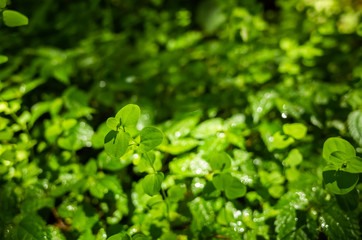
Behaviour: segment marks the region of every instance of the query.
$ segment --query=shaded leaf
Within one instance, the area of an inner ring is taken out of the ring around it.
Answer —
[[[161,185],[164,178],[164,176],[162,172],[158,172],[156,173],[147,175],[142,181],[142,186],[143,188],[145,193],[151,196],[158,194],[161,189]]]
[[[356,142],[361,146],[362,146],[362,111],[360,110],[356,110],[358,111],[351,112],[348,117],[348,127],[351,135]]]

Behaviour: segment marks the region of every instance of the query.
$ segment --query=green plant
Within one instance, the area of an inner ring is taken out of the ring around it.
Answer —
[[[322,1],[299,0],[282,1],[232,0],[169,1],[161,0],[80,0],[76,1],[0,0],[0,117],[0,239],[159,239],[164,240],[183,239],[360,239],[362,181],[360,177],[362,122],[362,73],[360,40],[362,35],[361,8],[357,1],[335,0]],[[8,27],[28,23],[24,16],[13,12],[12,8],[30,17],[29,25],[18,28]]]

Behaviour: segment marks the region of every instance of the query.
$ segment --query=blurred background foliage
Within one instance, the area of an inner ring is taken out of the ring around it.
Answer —
[[[29,25],[17,28],[6,27],[0,20],[0,55],[7,56],[9,61],[0,65],[0,209],[0,234],[10,239],[104,239],[123,230],[131,234],[139,232],[156,239],[207,239],[228,237],[232,239],[358,239],[360,235],[361,208],[358,194],[361,184],[346,198],[341,199],[323,189],[322,172],[324,164],[321,154],[323,143],[328,137],[341,136],[351,142],[361,155],[362,149],[362,60],[362,2],[358,0],[278,0],[274,1],[240,0],[148,0],[26,0],[6,0],[6,8],[21,12],[29,18]],[[167,176],[164,185],[171,202],[171,220],[164,217],[165,206],[158,204],[162,200],[145,195],[138,181],[149,169],[141,164],[137,154],[130,154],[119,160],[110,159],[103,150],[105,120],[128,103],[138,104],[142,110],[139,127],[155,124],[164,131],[166,138],[156,154],[156,160]],[[209,163],[214,152],[227,152],[232,158],[232,174],[247,186],[246,197],[231,201],[216,191],[210,180],[212,172]],[[346,199],[354,199],[351,207],[342,206]]]

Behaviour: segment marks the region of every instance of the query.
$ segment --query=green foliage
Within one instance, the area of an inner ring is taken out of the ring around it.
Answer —
[[[3,16],[3,20],[6,26],[11,27],[16,27],[21,26],[28,25],[28,18],[22,14],[16,11],[12,10],[5,10],[2,12]]]
[[[0,239],[78,239],[82,240],[151,239],[169,240],[186,239],[332,239],[361,239],[361,183],[362,161],[361,157],[362,55],[360,45],[362,33],[361,8],[356,1],[335,0],[321,1],[300,0],[282,1],[263,1],[211,0],[189,1],[142,0],[40,1],[0,0]]]

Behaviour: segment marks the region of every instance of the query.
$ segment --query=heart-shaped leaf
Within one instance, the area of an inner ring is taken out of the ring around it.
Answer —
[[[111,117],[109,118],[108,118],[106,123],[109,128],[115,131],[119,130],[118,129],[118,127],[120,123],[116,118]]]
[[[142,181],[142,186],[143,188],[145,193],[151,196],[152,196],[158,193],[161,189],[161,185],[164,178],[164,174],[162,172],[158,172],[156,173],[147,175]]]
[[[104,142],[105,151],[109,156],[119,158],[123,156],[127,151],[130,139],[131,138],[129,134],[125,132],[119,132],[111,130],[106,136]]]
[[[222,174],[218,174],[214,175],[212,181],[216,189],[221,190],[219,191],[224,191],[228,188],[227,187],[231,185],[233,181],[233,175],[232,177],[230,173],[220,173]]]
[[[129,104],[124,107],[116,114],[115,119],[119,122],[120,122],[122,126],[127,127],[136,127],[137,124],[140,116],[140,107],[134,104]]]
[[[227,153],[223,152],[219,153],[216,153],[212,156],[210,160],[210,164],[211,168],[215,171],[215,170],[219,170],[221,171],[225,169],[229,169],[231,166],[231,158]]]
[[[163,133],[158,129],[154,127],[144,127],[140,133],[140,140],[139,151],[143,152],[147,152],[153,149],[162,143],[163,139]]]
[[[234,177],[233,178],[231,184],[227,186],[226,191],[225,189],[225,194],[228,199],[235,199],[244,196],[246,192],[246,186],[238,179]]]

